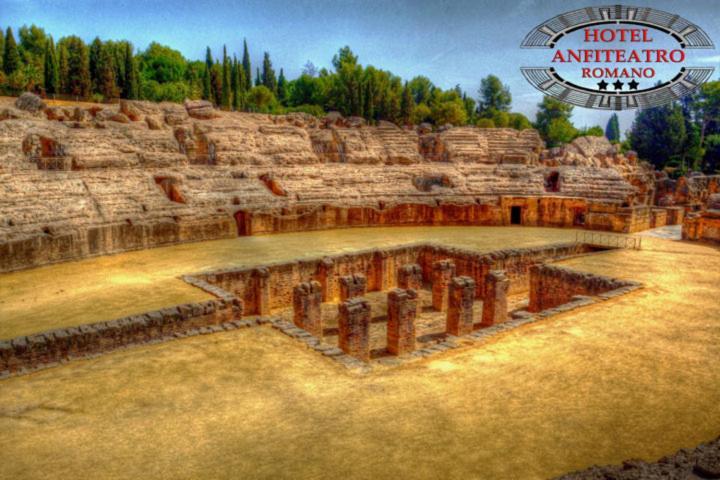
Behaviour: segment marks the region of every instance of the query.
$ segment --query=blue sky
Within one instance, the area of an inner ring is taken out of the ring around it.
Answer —
[[[142,50],[153,40],[172,46],[191,59],[201,59],[208,44],[219,55],[225,42],[229,51],[242,52],[242,38],[247,38],[254,66],[258,64],[264,50],[269,51],[276,69],[283,67],[289,79],[297,76],[308,59],[319,67],[329,67],[332,56],[341,46],[350,45],[362,63],[389,70],[406,79],[419,74],[426,75],[443,89],[458,85],[475,97],[481,78],[491,73],[498,75],[510,88],[513,95],[513,110],[523,112],[532,119],[541,95],[526,82],[519,72],[519,67],[549,64],[541,51],[520,49],[519,45],[526,33],[537,24],[562,12],[590,5],[607,5],[612,1],[542,0],[413,0],[321,0],[207,1],[51,0],[0,0],[0,27],[36,23],[57,38],[74,33],[89,41],[96,36],[106,39],[128,39]],[[718,45],[720,41],[720,9],[718,0],[635,0],[629,4],[652,7],[676,13],[701,26]],[[578,126],[598,124],[604,126],[610,113],[576,107],[573,119]],[[693,62],[719,67],[720,54],[717,50],[697,51]],[[634,113],[622,112],[621,129],[629,128]]]

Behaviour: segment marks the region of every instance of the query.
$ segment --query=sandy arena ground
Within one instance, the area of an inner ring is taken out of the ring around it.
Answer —
[[[0,382],[0,478],[194,479],[203,478],[267,478],[428,479],[443,478],[542,479],[595,464],[617,463],[632,456],[650,460],[716,437],[720,432],[720,251],[719,247],[644,237],[642,251],[621,250],[564,261],[569,267],[644,282],[647,288],[622,297],[516,329],[482,344],[447,352],[422,361],[358,376],[270,328],[245,329],[131,349]],[[178,274],[228,264],[246,264],[349,248],[431,239],[485,250],[574,239],[573,231],[529,228],[404,228],[320,232],[219,241],[125,254],[0,276],[2,337],[50,325],[86,322],[192,299],[189,290],[172,278]],[[144,298],[155,285],[171,290],[160,299]],[[110,280],[120,274],[125,281]],[[112,295],[113,305],[103,304]]]

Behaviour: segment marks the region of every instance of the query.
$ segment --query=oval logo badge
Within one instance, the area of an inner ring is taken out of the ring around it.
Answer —
[[[714,49],[714,43],[701,28],[678,15],[646,7],[615,5],[579,9],[561,14],[542,23],[529,32],[521,44],[523,48],[550,50],[551,55],[546,57],[547,67],[521,67],[522,75],[539,91],[567,103],[582,107],[606,110],[620,110],[654,107],[670,103],[692,93],[711,77],[715,68],[688,66],[690,49]]]

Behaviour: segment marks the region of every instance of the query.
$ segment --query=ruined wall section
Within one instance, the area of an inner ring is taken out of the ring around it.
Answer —
[[[602,165],[574,161],[601,148],[572,151],[574,163],[550,161],[536,130],[445,128],[436,131],[400,128],[386,122],[369,128],[363,119],[330,114],[322,120],[298,112],[282,116],[221,112],[201,100],[179,104],[124,101],[117,105],[53,106],[34,114],[11,107],[5,99],[0,106],[0,272],[71,259],[180,242],[254,234],[355,226],[392,225],[507,225],[516,223],[515,209],[520,209],[519,224],[634,231],[650,225],[653,219],[634,221],[637,214],[617,211],[623,204],[632,209],[633,192],[639,190],[626,179],[632,162]]]

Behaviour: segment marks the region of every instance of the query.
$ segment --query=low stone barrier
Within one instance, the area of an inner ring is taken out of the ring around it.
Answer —
[[[575,271],[567,268],[550,265],[541,264],[530,267],[530,294],[528,312],[539,312],[568,303],[576,296],[593,296],[606,295],[611,292],[625,293],[640,287],[640,283],[619,280],[589,273]]]
[[[242,303],[236,298],[227,299],[223,298],[203,302],[183,304],[145,313],[102,322],[52,330],[27,336],[22,336],[0,342],[0,376],[26,372],[45,367],[52,366],[70,359],[96,355],[132,345],[165,340],[201,333],[226,330],[240,325],[221,326],[229,322],[240,321],[242,314]]]

